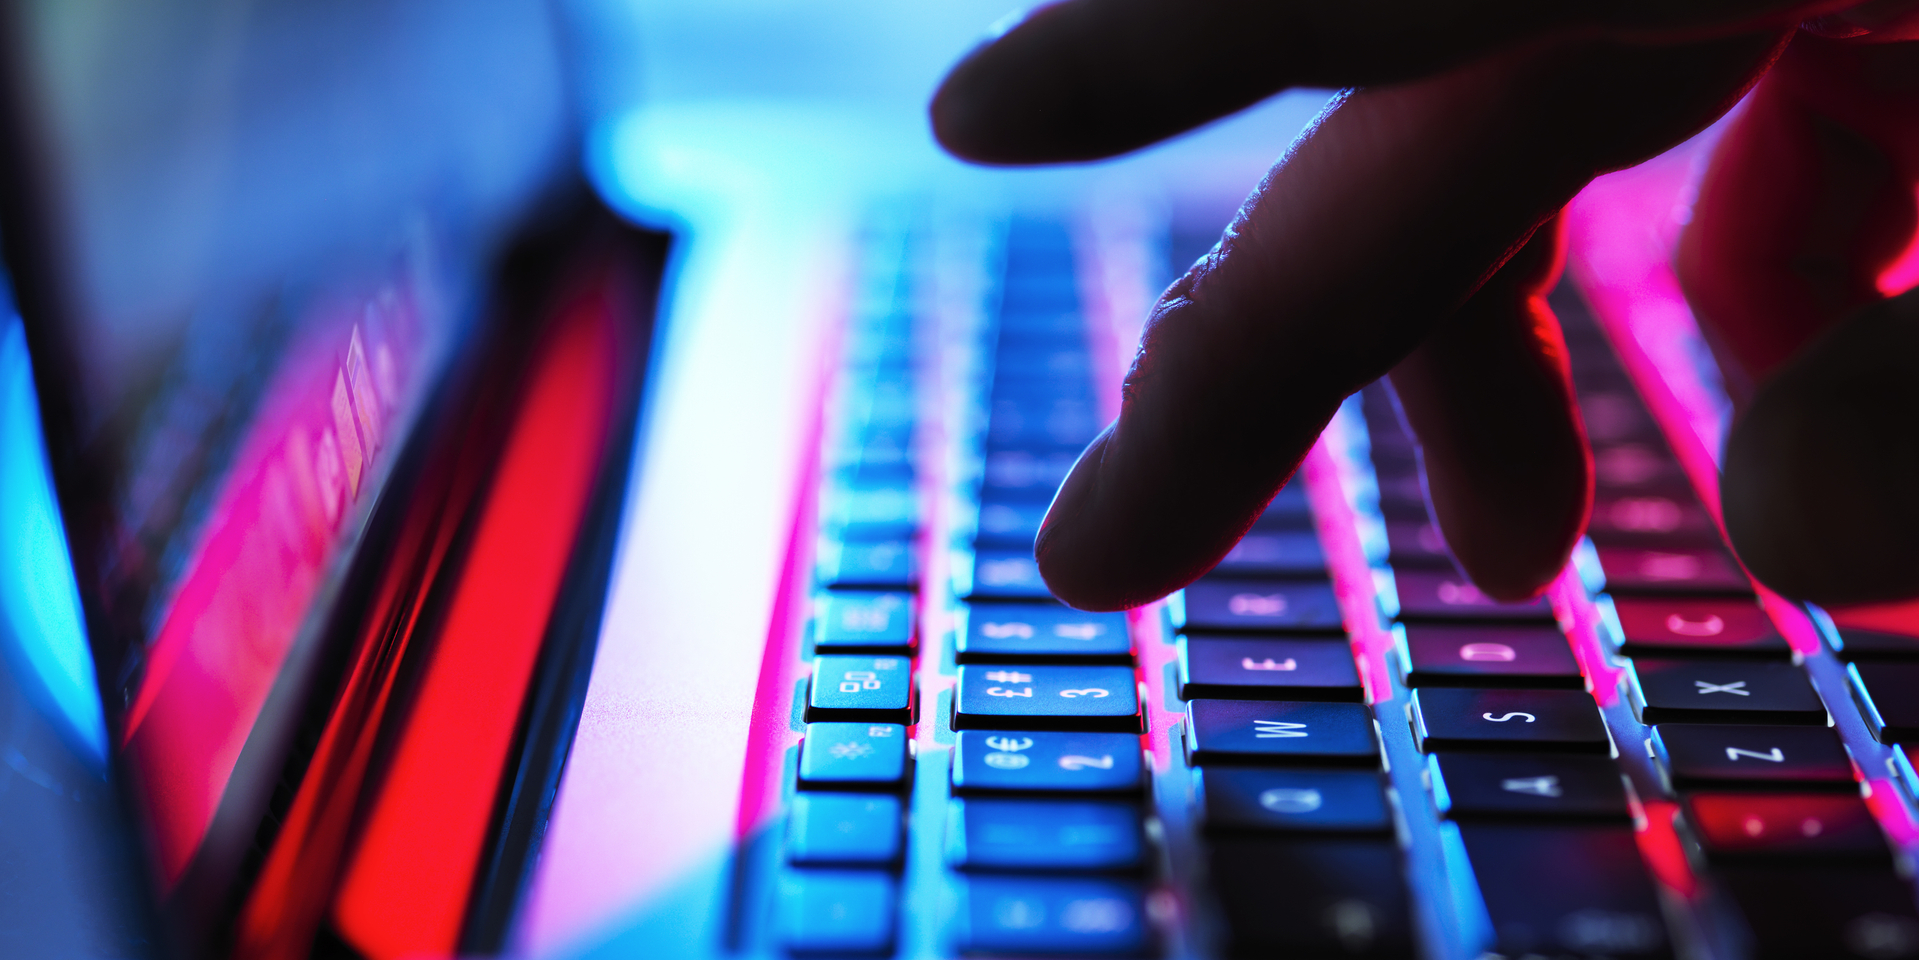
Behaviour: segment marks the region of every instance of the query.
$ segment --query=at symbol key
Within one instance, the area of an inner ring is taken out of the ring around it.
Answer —
[[[1415,691],[1412,698],[1413,727],[1421,749],[1428,753],[1443,750],[1513,750],[1594,753],[1610,753],[1611,742],[1593,697],[1580,690],[1485,690],[1442,688],[1426,688]]]
[[[954,721],[955,729],[1021,730],[1025,729],[1096,730],[1139,733],[1140,713],[1135,675],[1130,667],[1110,666],[1000,665],[971,664],[960,667]]]

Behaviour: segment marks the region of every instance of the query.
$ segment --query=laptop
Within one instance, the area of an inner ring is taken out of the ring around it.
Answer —
[[[1599,504],[1587,542],[1541,602],[1495,605],[1459,576],[1427,519],[1416,452],[1383,385],[1355,394],[1240,548],[1186,591],[1126,614],[1081,614],[1051,600],[1030,559],[1036,521],[1079,448],[1115,414],[1116,388],[1153,295],[1212,243],[1245,188],[1325,99],[1306,92],[1119,165],[1024,174],[970,171],[937,159],[919,124],[924,89],[995,10],[746,9],[661,3],[558,22],[536,3],[457,11],[422,4],[177,10],[146,24],[51,7],[16,10],[7,35],[26,50],[9,116],[10,159],[6,260],[22,320],[13,369],[32,371],[47,463],[34,510],[59,512],[74,575],[67,624],[6,652],[22,725],[3,798],[32,797],[95,854],[15,923],[46,955],[815,957],[820,956],[1895,957],[1919,954],[1908,854],[1918,837],[1906,691],[1918,632],[1905,609],[1819,611],[1767,593],[1747,580],[1718,534],[1712,464],[1726,416],[1665,263],[1702,142],[1595,184],[1573,205],[1570,279],[1555,293],[1599,467]],[[630,40],[631,59],[599,86],[566,75],[565,38]],[[47,878],[75,863],[40,831],[6,828]],[[151,115],[169,118],[146,155],[102,145]]]

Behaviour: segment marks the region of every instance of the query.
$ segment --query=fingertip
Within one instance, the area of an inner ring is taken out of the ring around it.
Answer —
[[[1919,498],[1913,489],[1919,462],[1919,300],[1911,294],[1861,311],[1761,385],[1729,433],[1721,478],[1722,510],[1729,539],[1744,564],[1761,582],[1784,595],[1828,605],[1892,601],[1919,596]]]

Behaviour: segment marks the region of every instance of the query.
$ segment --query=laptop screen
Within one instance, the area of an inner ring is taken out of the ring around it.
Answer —
[[[486,267],[509,231],[572,168],[572,126],[550,10],[536,0],[343,0],[334,3],[185,1],[129,6],[96,0],[20,0],[5,9],[5,243],[36,369],[52,462],[112,739],[145,819],[164,896],[192,874],[228,872],[245,851],[294,729],[320,623],[396,459],[476,310]]]

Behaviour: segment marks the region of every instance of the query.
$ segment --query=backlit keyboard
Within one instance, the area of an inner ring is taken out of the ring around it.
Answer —
[[[1072,236],[1060,222],[1017,219],[983,248],[983,305],[970,325],[940,308],[921,233],[877,230],[872,238],[825,414],[815,527],[801,534],[807,629],[769,655],[803,660],[790,702],[760,702],[758,712],[791,725],[777,824],[742,847],[729,927],[738,953],[815,956],[1886,958],[1919,956],[1919,919],[1910,882],[1915,772],[1899,743],[1919,741],[1919,639],[1836,627],[1820,613],[1755,594],[1608,343],[1569,285],[1556,291],[1599,481],[1591,534],[1547,597],[1528,604],[1495,604],[1457,573],[1427,516],[1416,453],[1382,384],[1355,395],[1243,542],[1210,574],[1164,602],[1124,614],[1081,613],[1051,600],[1030,549],[1052,491],[1106,420],[1099,401],[1110,384]]]

